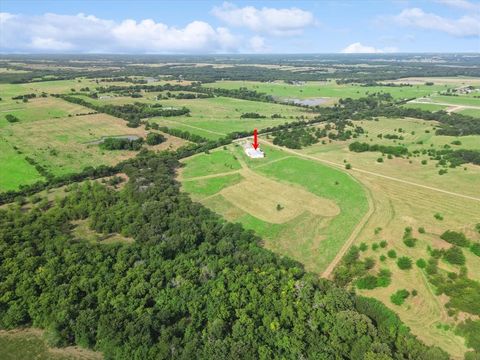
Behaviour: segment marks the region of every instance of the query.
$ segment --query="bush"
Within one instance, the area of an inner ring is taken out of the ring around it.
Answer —
[[[151,132],[147,134],[146,139],[146,143],[151,146],[159,144],[164,142],[166,139],[164,136],[158,133]]]
[[[399,306],[403,304],[410,294],[407,290],[403,289],[401,289],[391,295],[391,302],[394,304]]]
[[[407,270],[412,268],[412,261],[409,257],[403,256],[405,257],[401,257],[397,260],[397,264],[399,268],[403,270]]]
[[[12,123],[19,122],[19,120],[16,116],[9,114],[8,113],[5,117],[8,122]]]
[[[367,250],[368,250],[368,245],[364,242],[362,242],[359,246],[359,250],[363,252]]]
[[[420,227],[419,226],[418,231],[420,234],[424,234],[426,232],[424,227]]]
[[[422,269],[426,268],[427,264],[427,263],[422,257],[420,260],[419,258],[416,262],[417,267],[421,268]]]
[[[348,162],[345,166],[345,170],[346,169],[348,170],[352,168],[351,164],[349,163]]]
[[[379,244],[377,243],[373,243],[372,246],[372,250],[376,251],[379,247]]]
[[[441,221],[445,218],[442,217],[444,216],[439,213],[435,213],[437,214],[434,214],[434,218]]]
[[[392,249],[393,250],[389,250],[387,254],[388,257],[393,259],[397,257],[396,251]]]
[[[468,247],[470,244],[470,242],[462,232],[459,232],[447,230],[439,237],[442,239],[454,245],[460,246],[463,247]]]
[[[383,248],[387,247],[387,242],[386,240],[382,240],[379,245],[380,245],[381,248]]]
[[[415,247],[417,240],[418,239],[412,238],[407,238],[403,240],[404,244],[408,247]]]
[[[464,265],[466,261],[465,257],[460,247],[454,246],[453,247],[445,251],[444,255],[444,259],[448,262],[455,265]]]
[[[480,243],[475,243],[471,245],[470,250],[476,255],[480,257]]]
[[[385,255],[382,255],[379,257],[380,261],[385,262],[387,258]]]

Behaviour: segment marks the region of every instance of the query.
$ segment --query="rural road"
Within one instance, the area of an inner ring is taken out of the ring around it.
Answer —
[[[428,101],[426,101],[413,100],[408,102],[408,103],[421,104],[429,104],[446,106],[453,107],[459,107],[463,109],[476,109],[480,110],[480,106],[470,105],[456,104],[440,102]]]

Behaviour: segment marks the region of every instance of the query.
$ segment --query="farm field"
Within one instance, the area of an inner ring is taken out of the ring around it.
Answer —
[[[209,154],[201,154],[185,160],[185,166],[180,175],[184,190],[192,195],[194,199],[209,207],[223,216],[228,220],[241,223],[259,234],[265,240],[265,246],[282,255],[287,255],[304,263],[307,269],[318,272],[323,271],[333,259],[368,208],[366,195],[360,185],[347,174],[323,165],[296,157],[266,146],[267,158],[254,160],[248,159],[239,146],[229,146],[227,150],[218,150]],[[238,159],[237,165],[232,165],[230,161]]]
[[[9,161],[1,164],[4,166],[10,166],[12,176],[6,178],[2,177],[1,190],[14,189],[20,185],[34,182],[41,179],[34,168],[23,159],[28,156],[54,175],[61,175],[80,171],[88,166],[97,166],[101,164],[112,165],[135,155],[136,151],[122,150],[110,151],[100,149],[98,145],[92,143],[104,137],[125,136],[135,136],[144,137],[147,133],[144,127],[132,128],[127,127],[125,121],[105,114],[95,114],[62,118],[56,118],[33,122],[22,122],[10,124],[0,130],[3,145],[6,149],[15,147],[23,154],[16,157],[8,157]],[[155,150],[175,149],[187,143],[184,140],[166,135],[167,141],[151,148]],[[19,162],[15,161],[16,158],[22,158]]]
[[[408,271],[400,270],[396,264],[396,259],[379,260],[381,255],[386,255],[388,250],[395,250],[398,256],[410,256],[414,262],[421,258],[428,259],[427,247],[438,248],[448,248],[450,245],[439,237],[445,230],[452,229],[464,232],[470,238],[479,241],[480,237],[473,229],[480,216],[480,197],[476,200],[443,193],[430,189],[415,186],[361,171],[353,166],[349,173],[363,184],[373,200],[371,216],[356,238],[354,245],[367,244],[368,250],[361,254],[362,259],[369,257],[375,259],[377,264],[373,270],[388,269],[392,274],[392,282],[388,287],[371,290],[359,290],[363,295],[376,297],[397,313],[419,338],[428,344],[440,346],[451,354],[456,354],[453,358],[459,358],[467,349],[464,339],[453,332],[458,319],[448,316],[445,306],[445,298],[436,296],[434,289],[427,279],[424,271],[416,267]],[[417,290],[418,295],[399,307],[391,303],[390,297],[397,289]],[[414,236],[420,240],[413,249],[408,247],[402,241],[403,230],[409,226],[414,229]],[[478,279],[476,272],[480,265],[480,258],[467,253],[467,268],[471,278]],[[387,242],[386,248],[372,250],[372,246],[383,240]],[[332,161],[323,153],[318,153],[312,156],[324,161]],[[453,185],[453,181],[450,189],[463,192],[464,188]],[[415,230],[421,227],[426,229],[425,234],[420,234]],[[444,220],[438,220],[433,216],[437,213],[441,214]],[[450,266],[450,271],[458,272],[459,268]],[[302,154],[303,152],[289,150],[288,152]],[[339,161],[338,166],[343,168],[343,163]],[[479,184],[477,175],[474,184]],[[456,182],[462,178],[457,175]],[[430,186],[430,181],[423,183]],[[377,170],[375,174],[383,174]]]
[[[477,183],[480,176],[480,167],[470,164],[449,169],[447,173],[440,176],[436,165],[437,161],[431,159],[426,155],[420,155],[409,159],[403,158],[395,158],[389,159],[384,155],[384,162],[380,163],[376,160],[383,155],[379,152],[370,152],[358,153],[348,150],[348,144],[354,141],[367,142],[371,140],[375,143],[387,145],[405,144],[410,150],[435,148],[440,149],[447,144],[453,148],[462,148],[476,150],[480,149],[480,136],[476,135],[459,137],[434,135],[435,122],[410,119],[389,119],[381,118],[380,121],[355,121],[357,125],[362,126],[367,132],[356,139],[345,142],[336,142],[324,144],[319,143],[301,150],[300,152],[334,162],[343,166],[345,161],[349,163],[355,168],[373,172],[411,182],[437,187],[446,191],[453,189],[466,195],[480,198],[480,188]],[[404,136],[404,140],[378,139],[378,134],[395,134]],[[459,139],[462,145],[453,145],[452,142]],[[393,131],[401,127],[404,131],[400,133]],[[423,165],[421,160],[426,160],[427,164]],[[423,140],[422,145],[416,143]],[[412,130],[415,134],[411,134]]]
[[[444,110],[449,106],[445,105],[440,105],[432,103],[431,103],[410,102],[409,103],[402,105],[402,107],[420,109],[420,110],[433,111]]]
[[[354,84],[343,85],[339,85],[332,81],[322,82],[309,82],[293,85],[282,82],[265,83],[261,82],[245,81],[219,81],[215,83],[204,84],[207,87],[214,87],[232,89],[243,87],[277,97],[287,99],[330,98],[338,99],[341,98],[358,98],[363,97],[367,94],[380,92],[389,93],[395,98],[405,98],[422,97],[440,91],[448,89],[448,85],[436,85],[428,86],[424,84],[404,87],[374,86],[362,86]]]
[[[0,139],[0,191],[15,190],[21,185],[28,185],[44,179],[42,175],[38,173],[34,166],[26,161],[24,155],[19,154],[8,142],[1,138]]]
[[[55,348],[48,347],[43,337],[43,331],[38,329],[24,329],[20,330],[6,331],[0,330],[0,348],[2,360],[36,359],[34,360],[100,360],[104,357],[100,353],[87,350],[77,347]]]
[[[428,98],[433,102],[431,103],[443,103],[457,105],[462,105],[475,106],[480,108],[480,98],[476,98],[469,96],[451,96],[439,95],[435,95]]]
[[[300,108],[284,105],[229,98],[221,97],[216,98],[181,100],[175,99],[163,100],[159,103],[166,107],[180,107],[185,106],[191,110],[189,116],[183,116],[164,118],[150,118],[149,121],[158,123],[160,125],[181,129],[211,139],[217,139],[233,132],[240,131],[252,131],[253,128],[261,129],[293,121],[298,117],[303,116],[308,119],[314,115]],[[254,112],[267,117],[263,119],[256,119],[240,118],[241,114]],[[285,118],[270,118],[274,114],[280,114]]]
[[[478,109],[465,108],[461,110],[457,111],[457,112],[461,114],[475,117],[480,118],[480,105]]]

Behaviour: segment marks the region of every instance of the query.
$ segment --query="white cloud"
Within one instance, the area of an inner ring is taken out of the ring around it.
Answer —
[[[469,1],[463,0],[436,0],[437,3],[440,3],[446,5],[463,9],[468,10],[476,10],[474,9],[480,10],[480,4],[476,4]]]
[[[361,42],[357,42],[351,44],[342,50],[341,53],[351,54],[360,53],[386,53],[397,52],[398,50],[397,48],[393,47],[388,47],[381,49],[376,48],[371,46],[367,46],[360,43]]]
[[[272,8],[264,7],[260,9],[250,6],[240,8],[230,3],[226,2],[220,7],[213,7],[212,14],[231,26],[241,27],[245,27],[255,32],[264,33],[279,36],[288,36],[301,34],[304,28],[314,25],[315,21],[313,13],[296,8]]]
[[[214,28],[204,21],[194,21],[181,28],[172,27],[162,23],[158,23],[150,19],[140,21],[128,20],[117,22],[98,18],[94,16],[81,14],[75,15],[61,15],[48,13],[40,16],[17,15],[6,13],[0,13],[0,25],[1,29],[0,48],[3,52],[14,51],[64,51],[93,53],[98,52],[127,52],[162,53],[229,52],[238,51],[239,41],[227,28]]]
[[[404,10],[392,19],[400,25],[440,31],[459,37],[465,37],[480,36],[480,15],[466,15],[454,20],[445,18],[432,13],[427,13],[419,8],[410,8]]]
[[[257,36],[253,36],[249,41],[250,48],[252,52],[257,53],[267,52],[268,48],[265,43],[265,39],[263,37]]]

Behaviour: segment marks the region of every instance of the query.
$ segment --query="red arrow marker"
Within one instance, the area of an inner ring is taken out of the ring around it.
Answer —
[[[255,128],[253,133],[254,137],[253,146],[255,150],[257,149],[259,145],[258,142],[258,132],[256,128]]]

